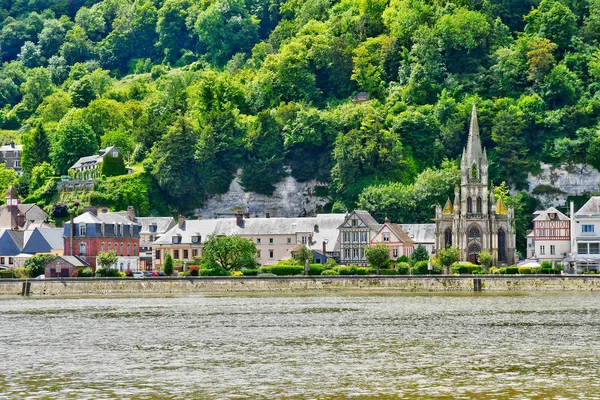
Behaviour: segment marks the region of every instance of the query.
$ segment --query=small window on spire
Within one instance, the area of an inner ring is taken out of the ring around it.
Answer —
[[[472,181],[477,181],[478,179],[478,170],[476,165],[473,165],[471,171],[471,175]]]

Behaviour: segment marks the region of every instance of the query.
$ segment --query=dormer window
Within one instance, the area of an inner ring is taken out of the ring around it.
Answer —
[[[79,224],[79,236],[86,236],[86,225],[84,224]]]
[[[112,155],[113,155],[114,158],[117,158],[118,156],[118,152],[117,151],[113,151]]]
[[[158,232],[157,231],[157,226],[156,224],[153,224],[149,225],[149,232],[154,233]]]
[[[355,219],[353,219],[351,223],[352,226],[355,227],[357,226],[357,222],[359,222]]]
[[[192,243],[200,243],[201,241],[201,236],[199,235],[194,235],[193,237],[192,235],[191,241],[192,239]]]
[[[314,226],[314,229],[313,229],[315,233],[318,233],[319,231],[319,227],[316,223]]]
[[[129,226],[130,236],[133,237],[134,233],[134,228],[133,223],[130,223]]]
[[[105,224],[103,221],[101,224],[101,235],[104,236],[105,234]]]
[[[179,235],[174,235],[172,238],[172,243],[175,244],[180,244],[181,242],[181,236]]]

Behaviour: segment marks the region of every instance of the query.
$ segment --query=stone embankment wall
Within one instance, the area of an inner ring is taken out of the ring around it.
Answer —
[[[215,278],[131,279],[108,278],[39,280],[30,280],[30,295],[34,297],[57,296],[147,295],[194,294],[204,295],[217,294],[243,294],[265,292],[285,294],[307,292],[350,292],[354,291],[369,292],[474,292],[475,281],[474,276],[447,277],[335,277],[235,278]],[[483,292],[525,292],[548,291],[600,291],[600,277],[587,276],[543,276],[511,277],[481,276],[481,288]],[[21,295],[24,280],[0,280],[0,296],[16,296]]]

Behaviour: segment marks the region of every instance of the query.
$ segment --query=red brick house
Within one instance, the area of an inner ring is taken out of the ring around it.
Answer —
[[[102,252],[113,251],[120,257],[116,267],[125,265],[125,269],[139,269],[140,226],[135,220],[135,215],[131,207],[127,213],[104,212],[95,214],[91,212],[87,212],[65,224],[63,233],[64,245],[64,256],[77,256],[89,264],[95,269],[97,255]]]

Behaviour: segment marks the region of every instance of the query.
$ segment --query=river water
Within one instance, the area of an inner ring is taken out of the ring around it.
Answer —
[[[392,296],[357,294],[323,296],[263,296],[143,298],[109,298],[0,300],[0,398],[124,398],[147,399],[170,398],[408,398],[600,398],[600,294],[491,295],[408,295]]]

